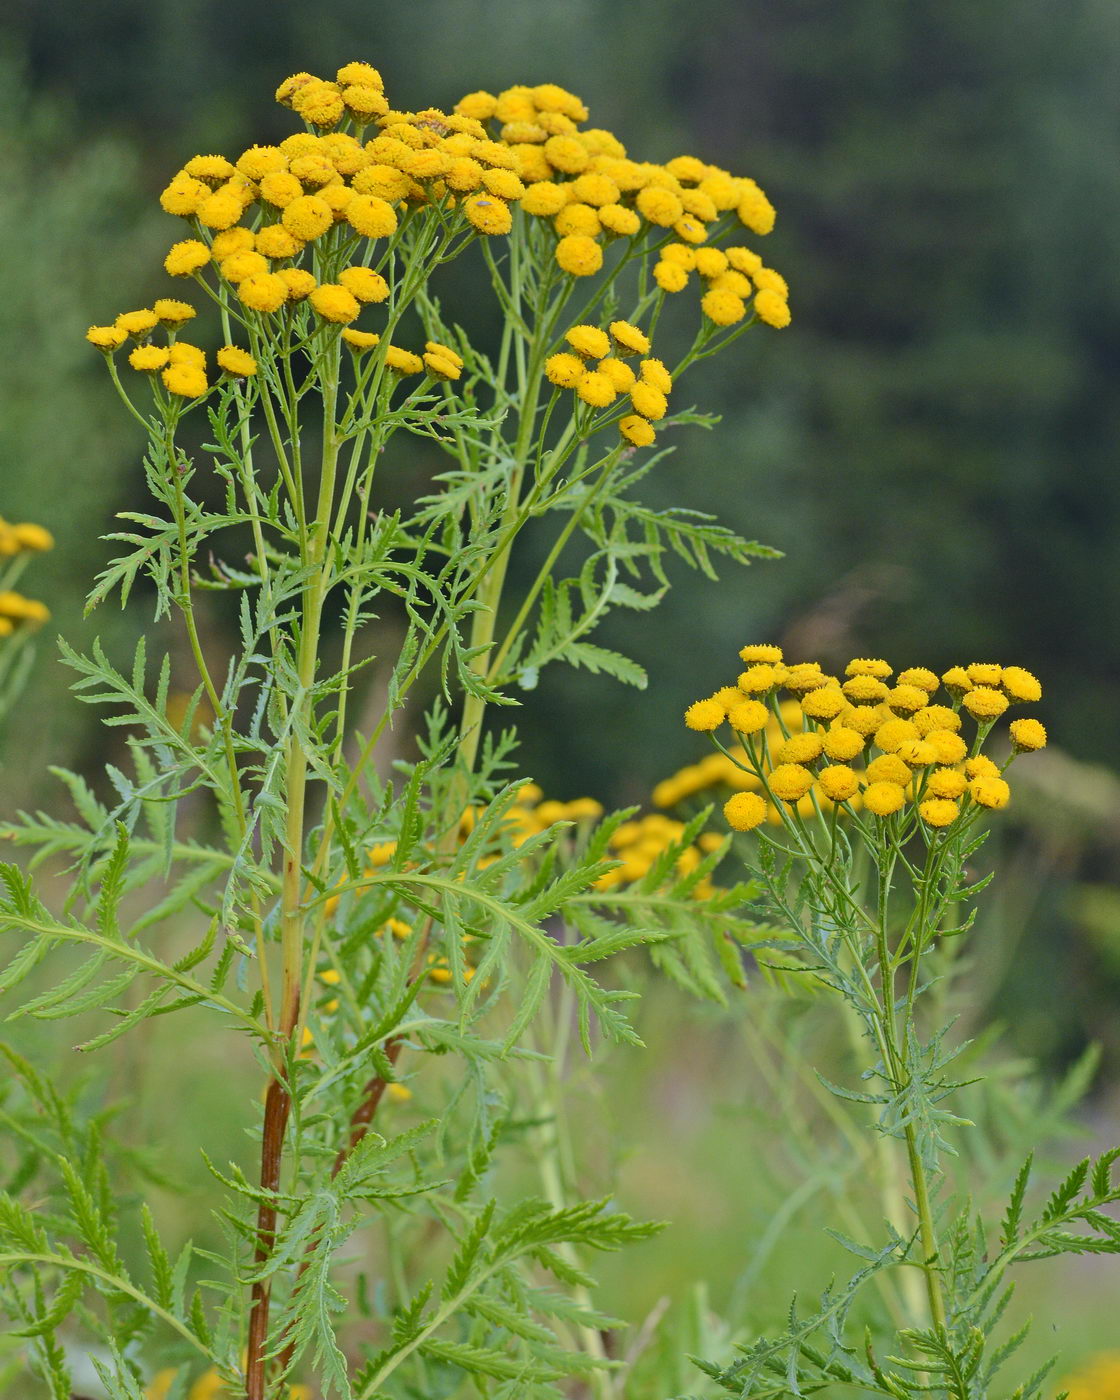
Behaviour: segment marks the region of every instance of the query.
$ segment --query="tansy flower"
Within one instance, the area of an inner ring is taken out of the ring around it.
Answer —
[[[648,336],[637,327],[626,321],[619,321],[610,322],[610,334],[621,353],[647,355],[651,347],[651,343]]]
[[[854,758],[862,752],[865,744],[865,737],[854,729],[843,726],[839,726],[829,730],[823,737],[823,751],[830,759],[846,761]]]
[[[341,339],[357,352],[363,352],[373,348],[381,341],[378,334],[356,330],[351,328],[346,328],[341,333]]]
[[[701,307],[705,315],[716,325],[727,326],[741,321],[746,316],[746,308],[743,300],[732,292],[715,289],[707,292],[701,300]]]
[[[959,666],[954,666],[942,675],[941,680],[946,689],[954,696],[962,696],[972,688],[973,683],[965,669]]]
[[[467,219],[480,233],[489,236],[508,234],[512,228],[512,215],[509,207],[498,198],[479,194],[470,197],[463,203],[463,209]]]
[[[346,204],[345,219],[356,232],[368,238],[377,239],[389,237],[396,231],[398,224],[396,212],[386,200],[374,195],[357,195]]]
[[[287,158],[284,152],[276,146],[268,145],[253,145],[241,154],[236,163],[236,169],[252,180],[258,181],[270,174],[284,170],[287,164]]]
[[[716,248],[702,248],[695,251],[695,267],[702,277],[709,279],[717,277],[727,269],[729,264],[726,253]]]
[[[609,355],[611,347],[608,335],[600,328],[589,325],[578,325],[571,328],[565,335],[565,339],[578,354],[588,358],[601,358]]]
[[[169,354],[167,347],[151,345],[142,345],[134,348],[129,355],[129,363],[134,370],[146,372],[153,372],[160,369],[168,362]]]
[[[994,687],[1000,684],[1002,670],[1001,666],[991,663],[973,663],[966,668],[969,679],[974,685],[989,687]]]
[[[1010,788],[1007,782],[1000,777],[980,776],[973,779],[969,786],[969,791],[973,799],[978,805],[995,810],[1001,809],[1007,806],[1010,800]]]
[[[86,333],[86,339],[97,348],[107,352],[117,349],[128,339],[128,333],[117,326],[91,326]]]
[[[967,745],[959,734],[945,729],[934,729],[926,736],[924,742],[933,750],[936,763],[949,765],[962,762],[967,753]]]
[[[864,776],[867,783],[890,782],[904,787],[911,781],[911,773],[909,767],[897,754],[884,754],[867,764]]]
[[[197,316],[194,308],[183,301],[167,298],[162,298],[155,301],[152,309],[164,326],[178,326]]]
[[[281,217],[282,225],[290,234],[304,242],[312,241],[330,229],[334,222],[334,213],[329,204],[317,195],[302,195],[285,205]]]
[[[897,684],[902,685],[915,686],[931,694],[937,690],[939,683],[937,675],[927,668],[917,667],[904,669],[897,677]]]
[[[748,735],[760,732],[767,727],[770,720],[770,711],[761,701],[740,698],[728,707],[727,718],[732,727],[739,733]]]
[[[672,390],[672,381],[671,375],[662,361],[656,358],[645,358],[640,361],[640,378],[646,383],[666,395]]]
[[[601,269],[603,260],[602,250],[594,239],[585,235],[574,234],[561,238],[555,249],[556,260],[561,269],[573,276],[592,276]]]
[[[753,663],[760,662],[774,664],[783,661],[783,651],[781,647],[769,644],[752,644],[745,646],[739,650],[738,654],[743,663]],[[643,368],[647,362],[643,362]]]
[[[1021,667],[1012,666],[1002,668],[1000,684],[1011,701],[1034,703],[1041,699],[1042,686],[1033,674]]]
[[[1029,752],[1036,751],[1044,747],[1048,741],[1045,728],[1038,720],[1031,718],[1024,718],[1010,722],[1009,731],[1013,747],[1016,751]]]
[[[661,290],[670,293],[676,293],[681,291],[688,285],[688,271],[677,262],[672,262],[662,259],[655,264],[653,270],[654,278]]]
[[[260,182],[260,196],[263,201],[277,208],[284,209],[305,196],[302,182],[288,170],[280,170],[266,175]]]
[[[651,423],[637,414],[623,416],[619,423],[619,429],[622,436],[632,444],[639,447],[652,445],[656,438],[656,433]]]
[[[964,765],[965,776],[970,780],[981,777],[989,777],[996,778],[1000,777],[1000,771],[997,765],[986,755],[976,755],[965,760]]]
[[[371,65],[365,62],[356,61],[345,64],[336,71],[336,80],[341,86],[358,85],[366,85],[374,87],[378,91],[384,91],[384,83],[380,72]]]
[[[667,403],[665,395],[649,383],[639,380],[630,391],[631,403],[638,414],[652,421],[657,421],[664,417],[667,411]]]
[[[782,329],[788,326],[792,320],[788,302],[773,290],[763,289],[756,294],[754,301],[754,308],[760,320],[774,328]]]
[[[538,181],[528,185],[519,205],[525,212],[535,216],[552,217],[559,213],[567,203],[567,191],[564,186],[550,181]]]
[[[462,370],[462,362],[435,351],[426,350],[423,355],[423,362],[429,372],[439,378],[451,381],[459,380]]]
[[[959,713],[946,706],[935,705],[926,707],[915,713],[912,722],[922,738],[932,731],[937,729],[955,732],[960,729],[962,723]]]
[[[37,524],[31,523],[21,523],[10,527],[16,544],[20,549],[33,552],[43,552],[54,548],[54,538],[50,531]]]
[[[866,788],[863,794],[863,804],[866,810],[880,817],[886,817],[899,810],[905,804],[905,791],[901,785],[890,781],[875,781]]]
[[[382,275],[364,266],[353,266],[342,270],[338,275],[339,284],[355,297],[358,301],[365,303],[379,303],[388,298],[390,291],[389,285]]]
[[[850,661],[845,668],[845,675],[849,677],[864,676],[869,676],[882,680],[892,675],[892,667],[884,660],[877,658],[857,658]]]
[[[899,683],[893,687],[885,698],[885,702],[891,710],[907,715],[912,714],[926,706],[928,702],[928,692],[921,687]]]
[[[196,213],[197,219],[206,227],[217,230],[228,229],[238,222],[243,211],[242,201],[234,189],[228,185],[212,193],[202,202]]]
[[[254,250],[256,237],[253,231],[241,226],[219,232],[213,239],[210,250],[212,259],[219,264],[226,258],[238,252]]]
[[[617,398],[617,392],[608,375],[596,371],[584,371],[576,385],[576,392],[579,398],[593,407],[607,407]]]
[[[881,711],[878,706],[857,704],[846,708],[838,718],[843,725],[855,730],[866,737],[873,735],[889,715],[889,711]]]
[[[910,721],[896,718],[887,721],[874,733],[874,744],[885,753],[896,753],[904,742],[920,738],[917,729]]]
[[[186,217],[194,213],[211,192],[209,187],[201,181],[181,173],[172,180],[159,196],[159,201],[165,212],[182,217]]]
[[[765,693],[773,689],[778,683],[778,678],[771,664],[759,663],[750,666],[737,677],[737,687],[745,693],[753,695]]]
[[[599,208],[599,216],[602,227],[610,233],[621,236],[633,236],[638,232],[641,226],[640,218],[635,211],[620,204],[609,204]]]
[[[806,795],[812,786],[813,776],[808,769],[795,763],[782,763],[773,768],[768,776],[769,787],[774,796],[786,802],[796,802]]]
[[[774,754],[774,761],[779,764],[791,763],[800,764],[812,762],[820,756],[823,750],[823,738],[816,732],[805,732],[791,735],[779,745]]]
[[[618,392],[623,393],[628,392],[634,385],[637,377],[632,369],[622,360],[613,356],[609,356],[600,360],[597,366],[598,371],[606,375]]]
[[[246,351],[237,347],[227,345],[218,350],[216,357],[218,365],[228,373],[237,377],[253,376],[257,374],[258,368],[256,360]]]
[[[286,286],[288,300],[298,301],[308,297],[317,284],[313,275],[304,269],[296,268],[285,268],[275,274]]]
[[[421,357],[411,352],[390,345],[387,349],[385,355],[385,364],[387,368],[401,375],[419,374],[424,370],[424,363]]]
[[[725,818],[732,829],[738,831],[749,831],[761,824],[767,817],[767,804],[763,797],[754,792],[738,792],[726,801],[723,808]]]
[[[897,756],[911,768],[928,766],[936,761],[941,761],[935,746],[926,740],[918,739],[911,739],[904,742],[897,751]]]
[[[1009,702],[1006,696],[1001,692],[985,685],[976,685],[964,695],[962,702],[964,708],[979,722],[995,720],[1007,709]]]
[[[951,824],[956,818],[959,813],[959,807],[955,801],[939,797],[930,797],[919,803],[919,813],[922,819],[929,825],[936,828],[943,828]]]
[[[843,764],[835,764],[822,769],[819,778],[820,787],[826,796],[834,802],[848,801],[859,790],[859,780],[857,774],[851,767]]]
[[[545,373],[550,382],[561,388],[574,388],[585,371],[585,362],[574,354],[558,353],[548,358],[545,363]]]
[[[213,183],[223,183],[235,174],[236,168],[226,157],[218,155],[197,155],[190,158],[184,166],[184,173],[199,179]]]
[[[591,158],[589,153],[580,141],[570,136],[558,135],[549,138],[544,145],[544,156],[553,168],[567,174],[578,174],[588,166]]]
[[[878,702],[884,699],[888,693],[888,687],[880,680],[869,674],[863,673],[853,675],[840,686],[844,694],[848,699],[862,704]]]
[[[221,261],[219,269],[222,276],[232,283],[237,284],[249,277],[267,275],[270,270],[268,260],[258,252],[246,250],[235,252]]]
[[[346,112],[338,86],[318,80],[313,80],[292,92],[291,106],[309,124],[328,129],[337,124]]]
[[[187,398],[196,398],[206,394],[208,387],[205,371],[196,365],[182,362],[178,363],[173,362],[163,369],[161,376],[163,383],[170,393]]]
[[[343,285],[331,283],[318,285],[309,297],[310,303],[317,313],[326,320],[343,324],[351,322],[359,315],[361,308],[357,298]]]
[[[256,238],[256,251],[268,258],[277,260],[290,258],[296,256],[304,245],[281,224],[272,224],[259,229]]]
[[[210,250],[199,240],[186,240],[173,245],[166,256],[164,262],[165,269],[171,276],[190,276],[210,262]]]
[[[726,718],[724,706],[718,701],[711,698],[692,703],[685,712],[685,723],[688,728],[701,732],[710,732],[719,728]]]
[[[737,211],[740,221],[753,232],[760,235],[768,234],[773,228],[775,220],[775,211],[772,204],[753,179],[745,179],[740,182],[741,196],[737,207]]]
[[[117,316],[114,323],[117,328],[124,331],[127,335],[138,336],[144,335],[158,324],[159,319],[153,309],[143,309],[130,312],[122,313]]]
[[[264,313],[275,312],[283,306],[289,295],[289,282],[278,274],[269,274],[251,277],[238,284],[237,292],[239,300],[249,309]]]
[[[204,351],[199,347],[184,341],[178,341],[169,348],[169,358],[171,364],[189,364],[201,369],[206,368],[206,356]]]
[[[776,270],[760,265],[749,275],[753,276],[755,282],[760,289],[774,292],[783,300],[788,300],[788,286],[784,278]]]
[[[828,721],[836,718],[846,706],[846,700],[838,686],[827,684],[805,695],[801,701],[801,707],[804,714],[814,719]]]
[[[934,798],[957,799],[962,796],[968,785],[965,775],[951,768],[935,769],[929,774],[926,783],[926,792]]]

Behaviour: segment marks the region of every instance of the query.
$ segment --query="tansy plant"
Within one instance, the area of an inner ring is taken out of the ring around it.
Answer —
[[[1012,1389],[1002,1372],[1030,1325],[1013,1319],[1011,1273],[1020,1263],[1067,1253],[1120,1253],[1120,1222],[1106,1210],[1120,1199],[1111,1173],[1120,1148],[1081,1162],[1043,1201],[1033,1202],[1030,1159],[1021,1165],[1002,1219],[991,1219],[955,1186],[945,1159],[974,1128],[954,1102],[965,1088],[944,994],[976,914],[970,903],[992,877],[977,875],[971,863],[985,839],[987,819],[1012,799],[1007,770],[1022,756],[1045,747],[1047,732],[1034,716],[1003,718],[1042,697],[1038,679],[1019,666],[956,665],[941,676],[921,666],[899,672],[880,659],[854,659],[836,676],[814,663],[787,663],[777,646],[751,645],[739,652],[744,666],[736,681],[688,707],[686,725],[711,735],[718,754],[666,780],[656,796],[670,806],[715,781],[735,788],[722,807],[727,825],[752,846],[746,854],[764,887],[763,904],[774,932],[754,945],[762,964],[828,992],[843,1010],[862,1066],[851,1083],[822,1082],[853,1114],[851,1135],[874,1134],[881,1227],[865,1220],[866,1238],[830,1232],[859,1262],[849,1278],[794,1301],[785,1328],[741,1343],[738,1358],[703,1365],[720,1390],[739,1396],[806,1394],[820,1390],[902,1397],[931,1394],[962,1400],[1005,1394],[1026,1399],[1041,1392],[1048,1365]]]
[[[332,82],[297,73],[276,94],[303,127],[277,145],[189,158],[160,199],[186,226],[163,264],[183,290],[87,332],[144,438],[148,504],[121,512],[120,553],[97,580],[90,607],[142,584],[163,627],[123,670],[95,643],[89,655],[62,646],[78,693],[122,740],[103,789],[65,773],[74,814],[23,816],[2,834],[73,879],[40,899],[31,874],[7,865],[0,923],[11,956],[0,986],[29,989],[18,1014],[52,1021],[81,1015],[83,1055],[130,1036],[137,1054],[155,1019],[173,1016],[259,1065],[262,1101],[243,1104],[254,1160],[210,1167],[224,1246],[168,1248],[134,1155],[111,1142],[104,1114],[84,1112],[13,1047],[4,1109],[12,1123],[0,1224],[0,1291],[42,1394],[70,1397],[69,1354],[88,1351],[107,1395],[284,1397],[295,1384],[327,1396],[550,1394],[572,1376],[604,1395],[619,1384],[588,1289],[587,1257],[650,1233],[606,1203],[579,1199],[550,1106],[569,1040],[637,1040],[604,960],[642,943],[698,990],[711,989],[744,895],[709,881],[727,842],[698,845],[698,823],[626,831],[591,805],[542,804],[513,769],[513,737],[484,732],[486,711],[532,689],[543,667],[564,662],[642,685],[641,668],[590,639],[610,611],[656,604],[671,554],[709,573],[713,553],[743,563],[763,551],[692,511],[645,507],[634,492],[666,451],[662,433],[697,416],[670,410],[681,374],[754,327],[788,324],[786,284],[747,243],[770,230],[774,211],[757,184],[685,155],[661,164],[634,159],[571,93],[551,84],[468,95],[450,112],[393,110],[375,68],[352,62]],[[492,355],[440,305],[441,268],[462,256],[489,277],[502,319]],[[522,1145],[541,1179],[540,1197],[495,1200],[491,1159]],[[406,507],[394,468],[408,436],[443,466]],[[503,597],[511,555],[532,522],[544,561],[515,599]],[[232,652],[202,628],[199,598],[231,594],[238,635]],[[377,764],[405,706],[421,699],[412,761]],[[689,347],[671,369],[657,352],[667,300]],[[184,1131],[164,1167],[195,1147]]]

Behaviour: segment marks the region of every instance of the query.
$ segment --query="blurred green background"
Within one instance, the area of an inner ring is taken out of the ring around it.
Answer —
[[[1117,723],[1120,474],[1116,469],[1120,356],[1120,32],[1114,0],[1010,0],[988,7],[965,0],[634,0],[447,0],[386,4],[281,0],[9,0],[0,53],[0,353],[5,367],[0,429],[0,513],[49,525],[59,544],[24,580],[79,647],[98,632],[122,650],[149,621],[142,608],[81,620],[81,599],[107,552],[114,511],[142,501],[139,442],[82,336],[86,326],[167,291],[159,260],[181,227],[155,201],[168,176],[194,151],[235,152],[291,129],[271,93],[295,69],[327,73],[355,57],[376,63],[397,106],[450,106],[464,91],[551,80],[574,89],[640,159],[691,152],[758,180],[779,210],[765,256],[789,278],[795,322],[785,333],[752,335],[684,385],[683,399],[724,417],[714,434],[688,429],[648,493],[658,505],[688,502],[787,556],[711,583],[676,569],[675,587],[658,611],[609,625],[598,639],[640,659],[652,681],[642,696],[579,672],[547,671],[524,716],[525,767],[559,798],[590,792],[609,803],[642,800],[657,779],[697,751],[678,719],[684,704],[726,680],[743,641],[777,638],[798,658],[885,654],[901,665],[1014,660],[1044,679],[1043,717],[1060,752],[1039,756],[1001,839],[1006,868],[985,914],[975,1015],[1001,1018],[1011,1047],[1058,1071],[1094,1038],[1106,1052],[1092,1105],[1095,1130],[1114,1137],[1120,1062],[1120,900],[1113,884],[1120,841],[1120,727]],[[30,694],[8,731],[0,772],[0,810],[58,800],[44,774],[48,761],[94,770],[106,756],[92,713],[74,701],[44,636]],[[663,1210],[687,1218],[707,1139],[683,1122],[676,1145],[695,1156]],[[721,1230],[698,1216],[675,1235],[682,1280]],[[698,1023],[691,1090],[701,1092],[713,1050]],[[468,326],[490,314],[465,280],[461,317]],[[1095,1273],[1060,1286],[1066,1300],[1090,1294]],[[681,1048],[664,1045],[641,1072],[655,1075]],[[1112,1341],[1102,1321],[1084,1345]]]

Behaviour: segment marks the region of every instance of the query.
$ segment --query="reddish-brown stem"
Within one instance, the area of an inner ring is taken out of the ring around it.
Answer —
[[[291,1104],[290,1093],[277,1078],[270,1082],[266,1095],[263,1127],[260,1184],[263,1191],[274,1192],[279,1190],[284,1136]],[[253,1283],[246,1369],[246,1400],[265,1400],[265,1360],[264,1353],[268,1330],[271,1285],[269,1280],[259,1280]],[[258,1207],[257,1240],[254,1261],[258,1269],[267,1261],[274,1242],[277,1213],[275,1206],[262,1200]]]

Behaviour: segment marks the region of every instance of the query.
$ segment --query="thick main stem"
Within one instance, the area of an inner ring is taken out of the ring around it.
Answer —
[[[335,423],[339,383],[339,354],[337,344],[325,353],[321,366],[324,414],[322,459],[316,517],[309,534],[305,561],[314,571],[304,591],[298,665],[298,690],[286,766],[287,815],[281,888],[281,944],[282,974],[278,1031],[281,1041],[290,1041],[299,1021],[304,924],[302,862],[305,839],[306,795],[309,758],[301,735],[311,717],[313,689],[317,667],[323,607],[330,581],[330,526],[340,444]],[[274,1191],[279,1187],[284,1137],[291,1100],[287,1088],[277,1076],[270,1082],[266,1098],[260,1178],[261,1190]],[[265,1360],[270,1304],[270,1282],[264,1280],[254,1284],[246,1372],[246,1400],[265,1400]],[[258,1267],[266,1261],[272,1248],[276,1219],[275,1207],[263,1201],[258,1210],[256,1260]]]

